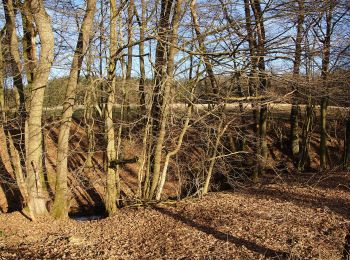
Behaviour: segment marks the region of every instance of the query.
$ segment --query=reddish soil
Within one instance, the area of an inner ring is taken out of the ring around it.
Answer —
[[[35,222],[31,222],[18,212],[0,215],[0,259],[41,259],[45,258],[76,259],[214,259],[261,259],[265,258],[288,259],[341,259],[343,255],[344,242],[350,226],[350,175],[345,173],[334,175],[306,175],[288,180],[276,180],[263,184],[246,187],[239,187],[234,190],[210,194],[200,199],[192,198],[177,202],[166,202],[156,205],[127,207],[120,210],[116,216],[94,221],[79,221],[71,219],[64,221],[55,221],[49,218],[44,218]]]

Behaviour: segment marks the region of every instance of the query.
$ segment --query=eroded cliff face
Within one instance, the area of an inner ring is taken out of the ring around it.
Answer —
[[[81,122],[74,121],[72,127],[69,148],[69,156],[68,160],[70,196],[70,207],[72,212],[91,212],[103,210],[104,204],[104,196],[105,178],[103,162],[103,133],[97,129],[94,130],[96,137],[96,144],[95,151],[92,158],[93,163],[92,166],[86,166],[86,159],[87,155],[86,151],[88,146],[86,132]],[[0,131],[0,212],[10,212],[21,209],[26,206],[23,202],[16,180],[6,143],[6,137],[3,131]],[[57,153],[58,122],[49,120],[43,133],[44,137],[44,146],[46,158],[44,166],[45,168],[44,181],[47,188],[47,197],[52,199],[55,187],[55,173]],[[137,175],[139,162],[122,165],[120,169],[122,198],[127,199],[131,199],[135,198],[138,187],[138,182]],[[141,153],[141,147],[136,142],[124,139],[124,158],[133,158]],[[166,183],[165,192],[166,196],[176,196],[178,190],[173,182]],[[52,203],[48,199],[47,204],[50,209]]]

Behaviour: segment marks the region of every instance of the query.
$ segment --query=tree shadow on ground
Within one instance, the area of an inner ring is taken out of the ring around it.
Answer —
[[[211,227],[200,224],[184,216],[177,213],[172,212],[169,210],[157,206],[153,206],[154,209],[162,214],[166,215],[172,218],[196,229],[207,234],[215,237],[216,239],[231,243],[238,247],[243,246],[252,251],[272,259],[285,259],[289,257],[289,255],[287,252],[277,251],[257,244],[251,241],[242,238],[236,237],[226,233],[221,232]]]
[[[294,203],[294,204],[315,209],[323,208],[327,207],[330,210],[344,217],[345,218],[350,219],[350,201],[340,198],[332,198],[322,197],[314,195],[308,194],[301,194],[288,190],[281,190],[274,188],[262,187],[264,188],[252,188],[245,190],[235,190],[235,192],[243,194],[249,196],[254,196],[259,199],[266,198]]]
[[[330,189],[337,189],[345,191],[350,192],[350,174],[345,174],[341,175],[328,175],[323,178],[315,184],[316,187]]]

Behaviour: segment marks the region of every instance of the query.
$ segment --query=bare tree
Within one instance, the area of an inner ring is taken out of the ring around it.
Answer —
[[[251,4],[255,18],[257,38],[257,63],[258,71],[259,87],[261,92],[266,92],[268,84],[265,71],[265,58],[266,52],[265,47],[266,41],[264,21],[263,13],[261,7],[259,0],[252,0]],[[260,106],[259,127],[259,154],[261,158],[259,160],[259,172],[264,173],[267,161],[268,150],[267,143],[267,117],[268,113],[267,104],[263,104]]]
[[[127,80],[131,79],[132,65],[133,55],[132,44],[131,46],[133,35],[133,25],[134,7],[134,0],[129,0],[128,11],[127,25],[128,37],[128,54],[127,52],[128,57],[127,70],[126,74],[126,78]]]
[[[293,91],[295,91],[294,97],[293,99],[290,119],[291,125],[291,135],[290,133],[291,150],[294,162],[299,170],[299,150],[300,152],[299,143],[299,132],[298,134],[299,129],[298,114],[300,109],[298,103],[296,96],[298,88],[297,84],[298,84],[298,77],[300,73],[301,62],[302,52],[303,30],[304,18],[305,20],[304,0],[297,0],[298,7],[297,20],[297,33],[295,41],[295,53],[293,65],[293,75],[296,81],[296,83],[293,83]]]
[[[322,39],[320,37],[319,39],[323,45],[322,50],[322,58],[321,77],[323,81],[324,86],[327,92],[328,88],[328,81],[327,83],[328,78],[330,62],[331,37],[333,32],[333,23],[332,25],[333,12],[335,5],[335,1],[331,0],[327,0],[325,3],[325,10],[326,30]],[[329,95],[326,93],[321,99],[321,116],[320,121],[321,129],[320,152],[320,166],[321,170],[325,170],[327,166],[327,132],[327,110]]]
[[[54,39],[50,17],[46,12],[44,4],[42,0],[33,0],[28,3],[30,11],[33,16],[40,40],[41,45],[39,61],[36,67],[32,84],[30,90],[28,121],[28,137],[25,139],[28,140],[26,160],[27,178],[28,191],[29,197],[28,206],[32,217],[47,213],[46,202],[47,201],[42,182],[43,171],[42,136],[42,117],[44,96],[45,88],[47,84],[50,71],[53,60]]]
[[[69,198],[67,178],[68,174],[68,166],[67,168],[68,160],[69,138],[74,103],[75,105],[76,90],[83,59],[89,46],[91,30],[93,23],[94,16],[96,5],[96,0],[88,0],[87,2],[85,15],[81,26],[77,43],[71,67],[70,74],[67,86],[65,102],[63,106],[63,112],[61,120],[62,122],[60,128],[58,139],[56,182],[56,191],[52,214],[56,218],[61,218],[68,217],[69,204],[68,202]]]
[[[117,194],[120,194],[116,189],[116,183],[119,178],[116,174],[117,174],[116,168],[112,164],[117,158],[117,152],[115,146],[115,131],[113,121],[113,107],[115,102],[116,80],[117,46],[118,48],[117,35],[118,14],[115,0],[111,0],[110,3],[110,57],[108,73],[108,86],[107,93],[108,93],[106,98],[107,102],[105,109],[104,119],[105,123],[106,140],[107,144],[106,152],[107,156],[107,178],[106,201],[106,209],[108,214],[111,215],[115,214],[116,210],[116,206]]]
[[[181,0],[176,0],[172,21],[170,20],[170,16],[173,3],[173,0],[162,0],[161,5],[161,12],[159,20],[158,37],[158,41],[156,49],[155,74],[155,86],[153,93],[151,112],[153,123],[152,135],[153,139],[150,166],[152,177],[149,184],[146,183],[146,191],[147,189],[146,198],[150,200],[154,198],[159,182],[161,166],[163,145],[166,132],[166,127],[169,110],[170,94],[170,90],[173,82],[174,64],[174,58],[176,51],[177,36],[180,18],[180,14],[182,2]]]

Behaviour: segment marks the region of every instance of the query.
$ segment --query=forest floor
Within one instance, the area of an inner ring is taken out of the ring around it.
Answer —
[[[41,259],[45,258],[76,259],[262,259],[266,258],[285,259],[341,259],[344,253],[344,242],[350,228],[350,173],[341,174],[296,176],[285,179],[270,178],[261,184],[246,186],[238,186],[233,190],[211,193],[202,198],[190,198],[177,202],[166,202],[156,205],[126,207],[119,210],[116,216],[98,220],[80,221],[72,219],[64,221],[55,221],[49,218],[44,218],[32,223],[19,212],[0,215],[0,259]]]

